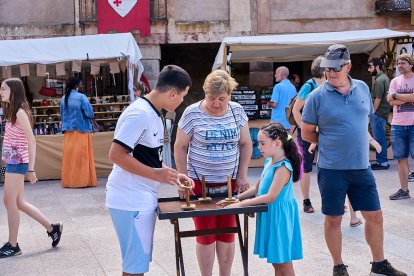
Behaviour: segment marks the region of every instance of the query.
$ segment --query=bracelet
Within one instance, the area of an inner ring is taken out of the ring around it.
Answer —
[[[36,171],[32,170],[27,171],[30,172],[28,173],[33,172],[34,173]]]

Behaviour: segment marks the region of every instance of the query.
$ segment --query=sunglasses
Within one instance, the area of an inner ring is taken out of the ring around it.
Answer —
[[[324,70],[326,72],[328,72],[332,70],[334,72],[340,72],[344,66],[345,66],[350,63],[345,63],[347,64],[344,64],[338,67],[325,67]]]

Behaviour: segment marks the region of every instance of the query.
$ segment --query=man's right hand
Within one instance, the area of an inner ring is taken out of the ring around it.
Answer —
[[[171,185],[179,185],[179,173],[174,169],[168,167],[164,167],[162,168],[156,168],[156,180],[160,182],[161,183],[163,183]]]

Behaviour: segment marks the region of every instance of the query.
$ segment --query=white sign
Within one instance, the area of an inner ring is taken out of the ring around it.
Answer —
[[[137,0],[108,0],[108,2],[113,9],[122,17],[125,17],[137,3]]]

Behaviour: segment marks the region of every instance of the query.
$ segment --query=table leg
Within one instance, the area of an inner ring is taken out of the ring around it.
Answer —
[[[247,256],[248,251],[246,239],[249,238],[245,236],[244,239],[244,243],[243,241],[243,237],[241,231],[241,227],[239,217],[239,215],[235,215],[236,217],[237,228],[239,241],[240,249],[242,260],[244,271],[244,275],[247,276],[248,276],[248,254]],[[246,235],[246,225],[248,225],[247,222],[246,217],[245,215],[244,228],[244,232]]]
[[[183,256],[182,251],[180,234],[179,225],[178,219],[175,219],[171,221],[174,225],[175,241],[176,264],[176,270],[177,276],[180,276],[180,271],[182,276],[185,276],[184,264],[183,260]]]

